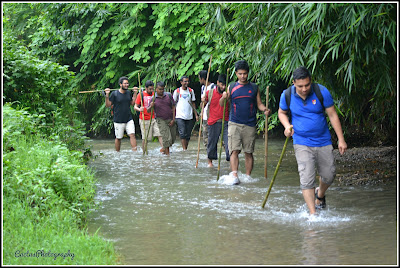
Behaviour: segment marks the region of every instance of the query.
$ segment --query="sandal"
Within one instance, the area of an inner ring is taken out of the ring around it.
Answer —
[[[317,206],[317,204],[315,205],[316,209],[321,209],[326,207],[326,203],[325,196],[320,198],[319,196],[318,198],[318,187],[315,192],[315,193],[316,200],[317,198],[320,202]]]

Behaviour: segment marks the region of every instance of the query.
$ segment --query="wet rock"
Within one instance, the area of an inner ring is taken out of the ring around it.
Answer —
[[[350,148],[342,155],[340,155],[338,149],[334,150],[334,154],[336,163],[336,172],[337,170],[336,178],[339,185],[374,185],[381,184],[396,183],[397,177],[397,146],[389,146],[385,147],[372,147]]]

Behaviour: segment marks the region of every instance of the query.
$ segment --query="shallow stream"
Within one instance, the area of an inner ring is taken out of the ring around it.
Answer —
[[[338,186],[334,183],[329,189],[326,196],[327,208],[314,218],[310,218],[300,190],[296,162],[290,141],[264,210],[261,206],[269,186],[282,150],[284,140],[268,140],[268,179],[264,179],[264,143],[262,139],[256,141],[255,163],[251,178],[244,175],[244,155],[239,154],[239,185],[226,185],[216,181],[218,160],[213,168],[207,168],[205,147],[201,144],[198,168],[195,168],[197,155],[197,138],[191,140],[188,151],[183,151],[178,141],[172,146],[170,156],[160,155],[158,142],[150,142],[148,155],[143,156],[141,149],[137,152],[130,151],[129,139],[124,138],[119,154],[114,149],[114,140],[91,140],[92,150],[97,157],[89,163],[98,178],[96,199],[102,202],[99,207],[90,214],[88,226],[91,233],[98,232],[103,238],[113,241],[118,252],[122,255],[124,264],[131,265],[394,265],[398,263],[397,198],[396,185],[368,186]],[[230,172],[229,165],[223,158],[221,162],[221,178]]]

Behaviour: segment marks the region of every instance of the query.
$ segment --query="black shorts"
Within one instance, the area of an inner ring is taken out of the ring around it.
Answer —
[[[179,119],[181,118],[176,118],[176,122],[178,127],[178,132],[181,139],[191,140],[190,139],[192,130],[194,126],[195,121],[193,119],[189,120]]]

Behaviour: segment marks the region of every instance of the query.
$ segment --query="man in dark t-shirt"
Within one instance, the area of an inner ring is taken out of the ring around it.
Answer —
[[[266,117],[270,114],[270,110],[265,107],[261,100],[260,93],[256,84],[251,83],[248,79],[249,67],[248,63],[244,60],[235,61],[235,73],[238,79],[237,81],[230,84],[227,91],[223,93],[220,103],[221,107],[226,97],[230,104],[230,113],[228,127],[228,144],[230,156],[231,176],[236,178],[239,183],[238,174],[237,176],[239,164],[239,154],[243,149],[245,156],[245,165],[246,175],[250,176],[253,168],[254,160],[253,155],[255,144],[257,128],[256,127],[257,120],[256,115],[257,109],[263,112]]]
[[[113,105],[113,117],[115,133],[116,138],[115,141],[115,148],[117,152],[120,152],[121,140],[125,131],[130,138],[130,143],[133,151],[137,151],[137,142],[135,136],[135,127],[130,108],[131,105],[134,105],[134,101],[136,97],[137,93],[137,87],[134,87],[134,94],[132,98],[131,93],[128,89],[129,86],[128,77],[121,77],[119,80],[120,89],[117,91],[113,91],[110,96],[110,89],[108,88],[105,89],[106,96],[105,97],[105,103],[107,108]]]

